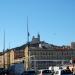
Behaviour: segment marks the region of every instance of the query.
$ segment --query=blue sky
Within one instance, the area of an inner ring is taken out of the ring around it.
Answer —
[[[29,25],[30,39],[30,41],[33,35],[37,36],[37,33],[40,33],[41,37],[41,40],[43,40],[49,43],[57,45],[71,45],[69,44],[73,41],[75,41],[75,0],[0,0],[0,51],[4,50],[3,49],[3,32],[5,29],[6,39],[6,49],[9,48],[9,44],[10,44],[10,48],[16,47],[21,45],[25,43],[26,43],[27,39],[27,32],[26,28],[27,20],[27,15],[29,20]]]

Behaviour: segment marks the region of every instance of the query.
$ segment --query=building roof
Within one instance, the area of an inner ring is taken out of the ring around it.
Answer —
[[[28,45],[26,44],[20,46],[12,49],[16,50],[21,50],[26,49],[24,48]]]
[[[38,44],[40,41],[41,40],[37,37],[36,39],[33,35],[32,42],[31,40],[30,44]]]
[[[60,49],[58,50],[63,49],[64,51],[65,47],[67,51],[67,49],[71,49],[70,46],[58,46],[51,44],[48,43],[44,41],[40,41],[40,36],[39,33],[36,39],[33,35],[33,37],[31,41],[32,42],[29,42],[18,47],[17,47],[10,49],[5,50],[5,53],[12,50],[21,50],[25,49],[25,48],[28,44],[30,48],[31,47],[33,49],[37,48],[38,49],[42,48],[43,49],[51,49],[49,50],[54,49]],[[3,52],[2,51],[2,53],[3,53]]]

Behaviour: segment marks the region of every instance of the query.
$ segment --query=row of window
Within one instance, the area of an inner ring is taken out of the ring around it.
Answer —
[[[54,51],[50,50],[52,51],[47,50],[49,51],[45,50],[44,51],[43,50],[39,51],[30,51],[30,56],[33,55],[39,56],[36,58],[41,59],[39,58],[46,59],[57,58],[68,57],[69,56],[74,57],[75,55],[75,51]],[[15,59],[19,58],[24,57],[24,51],[22,50],[17,50],[19,51],[15,51],[14,59],[15,57]]]
[[[64,55],[62,56],[67,55],[73,55],[74,56],[75,55],[75,51],[32,51],[31,50],[30,55]]]

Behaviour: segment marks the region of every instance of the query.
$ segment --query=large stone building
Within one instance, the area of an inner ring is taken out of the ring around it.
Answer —
[[[73,48],[70,46],[58,46],[51,44],[49,44],[43,41],[40,41],[40,36],[39,33],[36,39],[33,35],[33,37],[31,42],[27,43],[26,44],[19,47],[18,47],[11,49],[6,50],[4,55],[5,57],[5,63],[6,67],[10,66],[16,63],[21,63],[19,62],[24,63],[25,68],[28,69],[38,69],[47,68],[52,65],[59,65],[72,63],[71,60],[75,60],[75,50],[74,46]],[[3,54],[1,54],[0,57],[0,62],[1,60],[0,64],[2,64],[3,64]],[[2,66],[0,65],[0,66],[1,68]]]
[[[31,43],[30,41],[29,47],[26,48],[25,51],[26,54],[24,54],[28,56],[27,57],[31,59],[28,60],[30,64],[29,65],[30,68],[37,68],[35,69],[47,68],[52,65],[57,65],[68,64],[73,63],[70,61],[75,59],[75,49],[69,46],[57,46],[50,44],[47,43],[43,41],[40,41],[39,35],[38,38],[33,37]],[[26,53],[27,50],[28,53]]]

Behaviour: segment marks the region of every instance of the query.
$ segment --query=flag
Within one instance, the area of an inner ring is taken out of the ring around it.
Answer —
[[[29,38],[30,34],[28,31],[28,36]]]

